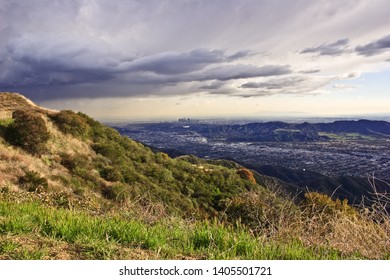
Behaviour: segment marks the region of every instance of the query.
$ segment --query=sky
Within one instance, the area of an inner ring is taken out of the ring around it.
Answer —
[[[390,6],[388,0],[341,0],[337,1],[287,0],[92,0],[0,0],[0,91],[19,92],[43,106],[55,109],[70,109],[84,112],[100,120],[144,120],[148,119],[234,117],[323,116],[372,115],[390,114]]]

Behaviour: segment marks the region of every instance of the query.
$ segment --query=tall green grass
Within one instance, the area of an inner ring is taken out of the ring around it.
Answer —
[[[338,259],[342,257],[340,253],[330,248],[306,247],[297,240],[286,242],[277,242],[269,240],[256,238],[243,226],[228,226],[217,221],[190,222],[180,219],[165,219],[151,225],[138,220],[123,218],[119,216],[93,216],[86,213],[48,207],[36,202],[13,203],[9,202],[0,202],[0,238],[6,236],[23,236],[32,234],[38,238],[46,238],[77,246],[83,250],[83,254],[79,255],[80,258],[101,259],[114,259],[122,257],[118,248],[145,250],[153,253],[153,258],[168,259],[187,257],[202,259]],[[28,253],[34,258],[45,258],[45,250],[35,253]],[[0,250],[0,255],[7,251],[7,247],[16,245],[3,244]],[[22,254],[18,258],[24,258]]]

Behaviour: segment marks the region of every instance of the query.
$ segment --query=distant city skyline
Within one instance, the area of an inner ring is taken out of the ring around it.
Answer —
[[[55,109],[71,109],[84,112],[100,120],[129,119],[172,119],[182,117],[210,118],[215,117],[246,118],[278,117],[373,116],[390,114],[390,6],[387,0],[294,1],[280,0],[273,1],[257,0],[174,1],[132,0],[125,1],[103,0],[90,1],[84,0],[63,1],[53,0],[0,0],[0,91],[20,92],[40,105]]]

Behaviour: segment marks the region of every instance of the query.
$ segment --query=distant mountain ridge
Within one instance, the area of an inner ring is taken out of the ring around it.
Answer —
[[[314,126],[320,131],[328,132],[333,133],[359,133],[363,135],[383,135],[390,136],[390,123],[385,121],[371,120],[367,120],[363,119],[356,121],[336,121],[332,123],[322,123],[314,124]]]
[[[329,140],[337,134],[341,134],[341,136],[354,137],[390,138],[390,123],[385,121],[369,120],[360,120],[356,121],[337,121],[330,123],[290,123],[278,121],[268,122],[260,122],[244,124],[225,124],[189,123],[183,127],[182,122],[148,124],[151,131],[155,126],[156,130],[173,131],[171,132],[179,131],[184,129],[198,133],[209,140],[221,140],[231,142],[287,142],[318,141]],[[128,129],[134,129],[134,125],[130,125]]]
[[[326,133],[355,133],[364,136],[390,137],[390,123],[385,121],[357,120],[359,121],[337,121],[330,123],[310,123],[306,122],[297,124],[293,123],[279,122],[253,123],[238,125],[233,125],[213,126],[206,131],[202,129],[199,130],[204,136],[227,135],[227,140],[236,141],[248,140],[255,141],[316,141],[329,139],[329,136],[325,135],[321,135],[321,132]],[[192,126],[192,129],[197,129],[197,127]]]

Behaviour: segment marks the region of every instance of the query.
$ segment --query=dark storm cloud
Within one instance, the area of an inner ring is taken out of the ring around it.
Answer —
[[[192,51],[185,53],[170,52],[162,53],[146,57],[138,58],[128,64],[126,71],[145,71],[152,72],[157,74],[170,75],[184,74],[200,70],[209,65],[218,63],[229,62],[252,55],[249,51],[241,51],[229,56],[225,55],[225,51],[221,50],[196,49]]]
[[[323,56],[337,56],[351,51],[348,48],[349,43],[349,39],[348,38],[344,38],[332,43],[325,43],[318,46],[303,49],[303,50],[299,52],[302,54],[308,53],[312,53]]]
[[[136,71],[128,73],[124,73],[126,81],[140,85],[144,84],[165,85],[175,85],[180,83],[195,82],[204,82],[211,81],[226,82],[232,80],[244,79],[258,77],[278,76],[288,74],[292,72],[289,65],[272,65],[260,66],[241,64],[228,65],[224,64],[220,66],[208,67],[199,71],[188,73],[173,75],[166,75],[157,73],[150,71]]]
[[[211,80],[225,80],[268,75],[278,75],[286,72],[285,67],[271,66],[260,67],[248,65],[230,65],[205,69],[216,64],[225,64],[253,54],[248,51],[242,51],[227,55],[223,50],[196,49],[189,52],[165,52],[133,59],[122,57],[116,53],[109,53],[104,47],[91,49],[90,44],[77,44],[72,41],[67,41],[47,46],[41,46],[39,39],[23,38],[6,45],[6,61],[0,62],[8,71],[0,81],[0,85],[4,87],[36,85],[50,85],[86,83],[116,79],[120,79],[126,76],[127,81],[137,83],[160,83],[158,84]]]
[[[86,83],[109,80],[114,77],[114,73],[113,69],[118,65],[116,54],[107,55],[108,47],[98,40],[86,37],[82,38],[40,34],[35,36],[28,34],[14,39],[7,43],[0,54],[7,59],[0,62],[0,86],[7,87],[72,84]]]
[[[29,87],[43,87],[40,91],[45,91],[51,86],[72,85],[83,84],[101,84],[110,82],[110,85],[121,84],[131,86],[132,90],[126,90],[124,94],[118,94],[113,90],[111,94],[120,96],[149,94],[156,91],[156,86],[176,86],[182,83],[217,80],[224,81],[247,78],[287,74],[291,72],[288,66],[270,65],[260,66],[241,64],[231,64],[239,60],[254,55],[251,51],[245,50],[229,53],[225,50],[215,49],[197,49],[187,52],[162,52],[154,54],[141,56],[130,55],[113,51],[107,43],[92,37],[63,36],[39,34],[35,35],[28,34],[11,40],[2,51],[4,59],[0,61],[0,87],[11,90],[21,88],[30,92]],[[100,97],[104,95],[97,92],[90,94],[81,90],[77,93],[82,97],[86,95],[90,97]],[[52,97],[48,93],[47,98]]]
[[[356,47],[355,50],[359,55],[367,56],[371,56],[383,53],[390,50],[390,35],[388,35],[384,37],[374,41],[368,44]]]

